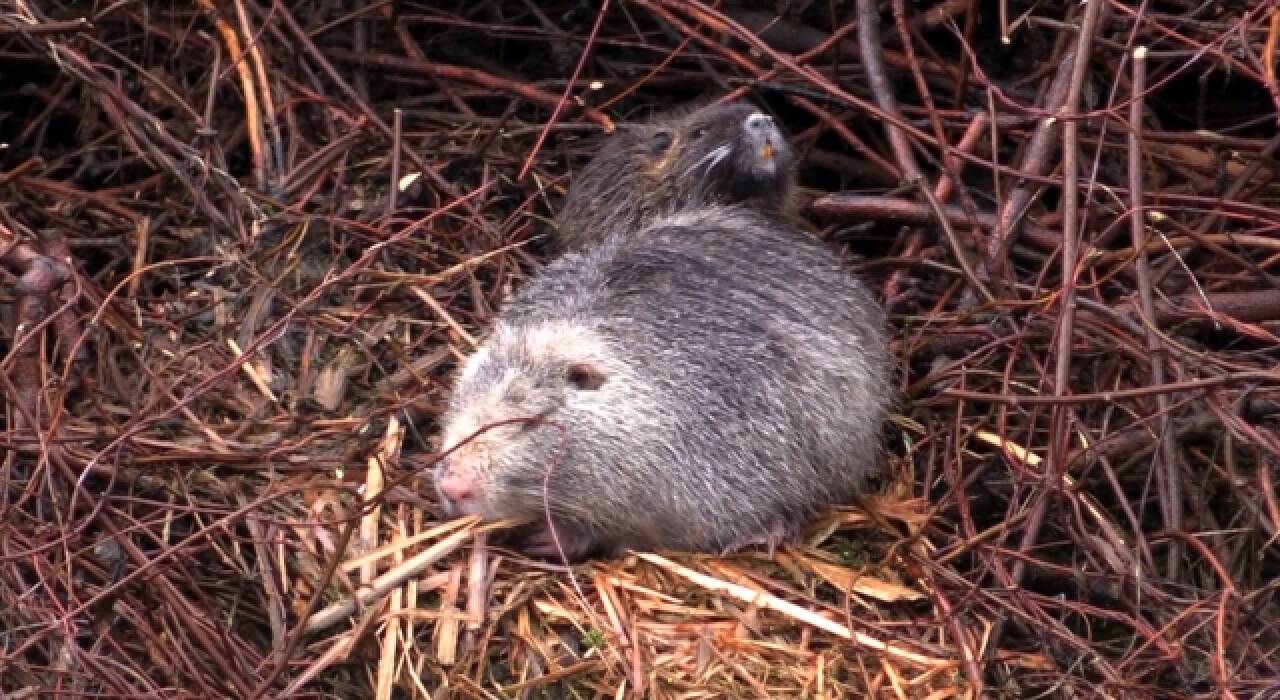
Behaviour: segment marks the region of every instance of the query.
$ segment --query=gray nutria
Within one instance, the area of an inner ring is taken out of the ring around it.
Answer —
[[[556,221],[555,243],[561,251],[580,250],[618,231],[639,232],[658,217],[708,205],[742,204],[782,219],[790,216],[794,197],[795,160],[793,151],[770,117],[748,103],[695,107],[686,106],[645,123],[623,125],[603,142],[600,152],[575,176]]]
[[[743,207],[709,207],[661,219],[640,235],[619,235],[550,263],[514,294],[477,352],[463,365],[443,421],[442,449],[449,450],[486,426],[492,426],[442,460],[435,473],[436,490],[448,514],[528,518],[540,523],[525,547],[530,553],[554,557],[560,551],[549,534],[547,513],[568,559],[595,553],[614,555],[628,548],[728,552],[756,543],[776,548],[824,506],[850,502],[879,465],[881,425],[890,401],[890,369],[882,311],[869,293],[821,242]]]

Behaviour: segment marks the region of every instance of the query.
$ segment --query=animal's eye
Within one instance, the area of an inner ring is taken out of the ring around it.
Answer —
[[[600,388],[605,382],[606,378],[604,372],[597,366],[586,363],[574,363],[569,366],[566,377],[569,384],[579,391],[594,391]]]
[[[654,134],[650,145],[650,151],[653,156],[662,156],[670,147],[673,140],[672,136],[669,132],[663,131],[659,131]]]
[[[705,136],[708,130],[706,127],[699,127],[693,130],[692,135],[695,139]]]

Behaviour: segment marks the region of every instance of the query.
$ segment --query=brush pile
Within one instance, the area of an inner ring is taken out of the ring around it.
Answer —
[[[686,698],[1280,697],[1280,159],[1279,11],[1270,3],[887,0],[700,3],[669,0],[410,2],[9,0],[0,10],[0,687],[6,697]],[[890,473],[869,503],[832,512],[772,560],[758,552],[723,558],[647,552],[562,570],[485,543],[496,524],[441,520],[426,476],[450,375],[507,295],[546,259],[545,226],[601,132],[697,97],[725,95],[756,101],[776,117],[800,155],[805,217],[815,234],[841,250],[890,310],[902,400],[886,434]]]

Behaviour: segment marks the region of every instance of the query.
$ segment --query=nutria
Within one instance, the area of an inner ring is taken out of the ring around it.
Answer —
[[[627,548],[727,552],[762,543],[772,551],[824,506],[850,502],[879,464],[879,437],[890,394],[889,364],[882,312],[868,292],[820,241],[744,207],[709,207],[660,219],[638,235],[615,235],[581,252],[566,254],[543,268],[510,299],[480,347],[463,365],[443,421],[442,449],[448,451],[481,429],[492,426],[448,455],[435,470],[435,486],[447,514],[479,514],[483,518],[526,517],[540,524],[525,549],[540,556],[560,557],[546,526],[548,513],[565,554],[572,560],[593,553],[617,555]]]
[[[727,105],[687,106],[644,123],[623,125],[604,141],[598,154],[576,173],[556,221],[554,242],[561,251],[579,250],[617,231],[639,232],[658,217],[707,205],[741,204],[782,219],[791,216],[796,164],[793,151],[770,117],[749,103],[732,103]]]

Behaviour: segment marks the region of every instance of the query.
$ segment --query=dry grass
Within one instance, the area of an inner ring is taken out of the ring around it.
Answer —
[[[11,2],[0,16],[0,314],[5,426],[0,478],[0,692],[9,697],[727,698],[1258,697],[1280,696],[1280,504],[1275,493],[1280,452],[1280,213],[1276,175],[1279,13],[1269,3],[939,2],[797,2],[779,19],[771,1],[729,7],[661,0],[599,3],[498,0],[467,3]],[[497,524],[442,520],[424,481],[449,374],[504,299],[545,257],[539,236],[600,129],[700,95],[729,93],[767,104],[800,150],[811,230],[847,255],[891,310],[903,401],[886,433],[890,469],[876,498],[830,514],[776,557],[643,553],[562,570],[485,543]]]

